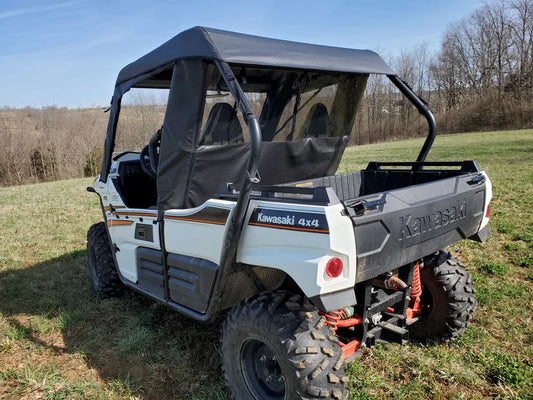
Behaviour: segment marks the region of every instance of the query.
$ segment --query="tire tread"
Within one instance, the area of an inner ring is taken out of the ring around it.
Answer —
[[[348,395],[346,387],[348,381],[345,376],[345,364],[342,350],[338,344],[327,339],[333,334],[330,327],[325,324],[325,320],[309,302],[301,296],[283,291],[263,293],[247,301],[241,302],[231,310],[223,325],[221,343],[224,376],[234,399],[251,398],[244,395],[246,388],[236,358],[240,351],[240,342],[236,338],[256,326],[265,331],[265,338],[276,334],[275,342],[279,344],[280,351],[286,359],[285,368],[289,368],[289,376],[285,377],[290,388],[286,394],[286,400],[309,400],[323,398],[345,399]],[[257,308],[264,311],[257,313]]]
[[[444,294],[443,296],[438,293],[432,293],[435,302],[440,296],[446,304],[434,304],[432,308],[440,310],[431,312],[438,315],[422,318],[408,327],[411,338],[422,341],[433,340],[441,340],[446,341],[456,337],[463,333],[473,316],[477,303],[474,295],[475,291],[472,285],[472,280],[464,265],[449,253],[441,250],[437,255],[426,260],[422,280],[424,286],[430,283],[436,288],[440,287]],[[424,278],[435,281],[424,283]]]
[[[91,280],[91,287],[93,292],[98,298],[105,299],[122,296],[125,292],[126,288],[119,278],[112,252],[106,228],[104,222],[100,222],[91,226],[87,234],[87,247],[89,262],[89,267],[91,270],[91,277],[95,273],[96,278]]]

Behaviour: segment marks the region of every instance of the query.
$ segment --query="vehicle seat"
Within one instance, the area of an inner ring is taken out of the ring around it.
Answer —
[[[115,181],[115,185],[118,191],[127,207],[134,208],[148,208],[157,204],[157,198],[156,179],[148,175],[143,171],[139,160],[132,160],[130,161],[123,161],[119,164],[118,177]]]
[[[224,102],[215,104],[211,110],[201,134],[201,145],[217,145],[239,143],[243,143],[243,138],[242,129],[237,114],[236,109],[229,104]]]
[[[332,121],[330,116],[326,107],[323,103],[315,103],[310,109],[307,115],[304,123],[301,129],[299,137],[322,137],[329,136],[331,131]]]

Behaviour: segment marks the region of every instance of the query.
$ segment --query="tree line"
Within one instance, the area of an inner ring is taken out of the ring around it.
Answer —
[[[444,33],[439,52],[430,55],[427,44],[421,44],[388,60],[397,74],[428,102],[436,118],[439,133],[449,133],[503,129],[519,129],[533,126],[533,0],[501,0],[487,3],[465,18],[450,25]],[[359,144],[426,134],[426,124],[418,113],[385,77],[375,77],[369,81],[364,104],[357,120],[353,143]]]
[[[533,126],[533,0],[497,0],[486,4],[465,18],[450,25],[444,33],[439,51],[432,53],[424,43],[387,60],[400,77],[428,102],[437,120],[438,133],[527,128]],[[101,109],[71,109],[52,107],[13,109],[5,108],[0,110],[0,185],[11,185],[95,175],[99,172],[108,115]],[[369,79],[365,96],[356,118],[351,144],[361,144],[427,135],[427,122],[385,76],[374,76]],[[138,101],[123,107],[118,128],[128,132],[137,147],[146,142],[161,123],[163,106],[151,102]]]

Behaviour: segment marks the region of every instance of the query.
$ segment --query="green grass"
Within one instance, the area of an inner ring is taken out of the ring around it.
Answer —
[[[120,299],[98,301],[90,294],[84,237],[89,226],[101,219],[97,197],[84,191],[90,178],[0,189],[0,372],[0,399],[55,399],[230,399],[221,374],[218,345],[220,321],[211,325],[201,325],[138,295],[130,294]],[[452,160],[475,159],[492,179],[494,194],[490,227],[493,233],[485,245],[464,240],[449,249],[466,264],[474,279],[479,305],[471,327],[459,338],[450,343],[425,346],[417,344],[379,346],[369,350],[349,366],[350,399],[491,398],[509,398],[524,399],[533,397],[533,326],[531,312],[533,300],[533,130],[462,134],[438,137],[429,156],[429,160]],[[420,148],[422,139],[347,148],[339,173],[363,168],[370,160],[413,160]]]

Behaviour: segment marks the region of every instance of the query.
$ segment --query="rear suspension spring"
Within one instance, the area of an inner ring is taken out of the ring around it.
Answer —
[[[422,292],[422,287],[420,275],[420,264],[421,263],[417,262],[414,267],[412,282],[410,297],[412,301],[419,298],[421,296]]]
[[[326,321],[325,320],[325,324],[332,327],[334,334],[336,333],[338,326],[339,322],[342,318],[343,311],[341,310],[334,310],[327,313],[321,313],[321,315],[325,317]]]
[[[421,302],[421,298],[423,290],[420,273],[420,264],[418,261],[414,266],[412,282],[411,286],[410,299],[406,312],[406,316],[408,320],[418,317],[422,313]]]

